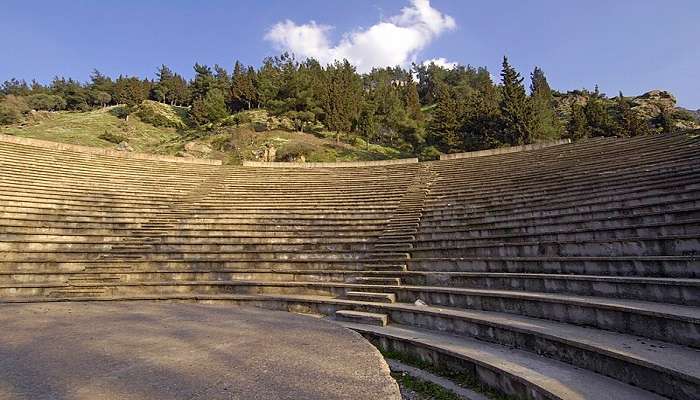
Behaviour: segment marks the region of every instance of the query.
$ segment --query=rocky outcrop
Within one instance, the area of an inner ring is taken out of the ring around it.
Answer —
[[[116,149],[119,151],[129,152],[133,152],[133,148],[130,146],[128,142],[124,141],[123,141],[118,144]]]
[[[635,97],[632,101],[635,105],[632,109],[644,118],[649,119],[655,118],[665,111],[670,111],[676,108],[676,99],[674,95],[667,91],[657,90],[652,90],[652,91],[645,93],[640,96]]]
[[[192,141],[185,144],[184,149],[185,155],[197,158],[206,158],[212,153],[213,149],[208,144],[195,141]]]
[[[277,149],[274,144],[270,143],[266,143],[262,148],[252,151],[254,157],[256,161],[269,162],[277,161],[276,160]]]

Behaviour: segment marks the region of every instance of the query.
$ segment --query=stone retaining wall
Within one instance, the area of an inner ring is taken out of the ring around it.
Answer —
[[[351,167],[364,167],[381,166],[403,164],[418,163],[418,158],[408,158],[406,159],[397,159],[389,160],[369,161],[347,162],[268,162],[246,161],[243,162],[243,166],[252,167],[266,167],[289,168],[306,168]]]
[[[553,146],[572,143],[570,139],[562,139],[562,140],[518,146],[505,147],[493,149],[478,151],[461,153],[447,154],[440,155],[440,160],[446,160],[479,157],[500,154],[511,153],[523,151],[535,150]]]
[[[28,138],[19,137],[10,135],[0,134],[0,141],[19,144],[58,150],[65,150],[91,154],[145,160],[161,161],[190,164],[221,165],[223,161],[219,160],[201,159],[168,156],[131,152],[127,152],[110,149],[68,144]]]

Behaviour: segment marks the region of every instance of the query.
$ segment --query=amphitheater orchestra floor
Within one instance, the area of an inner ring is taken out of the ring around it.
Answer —
[[[0,400],[74,400],[245,399],[400,399],[399,390],[379,352],[357,334],[326,320],[295,314],[224,305],[137,302],[121,303],[92,303],[0,304]]]

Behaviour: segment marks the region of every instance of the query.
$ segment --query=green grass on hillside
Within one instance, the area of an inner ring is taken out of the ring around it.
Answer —
[[[296,160],[302,153],[307,162],[359,161],[399,158],[406,156],[394,148],[368,144],[359,138],[343,136],[344,141],[336,142],[334,133],[326,132],[312,134],[287,130],[280,125],[269,131],[255,132],[251,121],[237,124],[229,123],[209,131],[202,131],[192,128],[187,109],[182,107],[174,107],[148,100],[126,120],[120,117],[124,110],[120,105],[86,112],[33,112],[19,125],[0,126],[0,133],[71,144],[115,149],[120,141],[126,141],[134,151],[165,155],[184,155],[220,159],[227,163],[238,164],[245,160],[256,160],[256,154],[270,144],[275,146],[279,158],[285,155]],[[186,153],[185,147],[190,141],[200,145],[207,145],[213,150],[207,155]],[[248,119],[268,117],[264,109],[249,112]]]
[[[123,137],[135,151],[149,152],[160,154],[171,154],[173,145],[181,141],[181,135],[173,128],[156,127],[143,122],[138,117],[131,117],[126,121],[115,116],[115,106],[86,112],[38,112],[32,114],[21,124],[0,127],[0,133],[18,136],[71,144],[99,147],[115,148],[118,144],[99,138],[106,133],[115,137]]]

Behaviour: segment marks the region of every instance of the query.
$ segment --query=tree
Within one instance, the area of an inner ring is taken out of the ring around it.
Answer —
[[[328,66],[322,75],[321,81],[323,90],[321,100],[321,105],[324,111],[325,117],[325,125],[332,131],[336,131],[336,141],[340,141],[340,132],[349,132],[358,118],[361,110],[362,102],[362,83],[353,66],[346,60],[341,61],[343,62],[338,61]]]
[[[26,102],[28,106],[32,109],[37,110],[56,111],[64,109],[66,106],[66,101],[60,96],[50,94],[46,93],[38,93],[26,97]]]
[[[12,95],[14,94],[7,94],[0,102],[0,125],[7,125],[19,122],[24,114],[30,110],[23,97]]]
[[[217,122],[229,115],[224,95],[221,89],[213,88],[202,98],[195,100],[192,106],[191,114],[195,122],[200,125],[204,125]]]
[[[619,95],[616,99],[616,109],[617,125],[620,132],[620,136],[629,136],[631,137],[645,135],[650,133],[650,128],[646,121],[641,118],[632,110],[630,102],[623,96],[621,91]]]
[[[502,79],[502,95],[500,105],[503,121],[503,127],[506,137],[507,143],[514,145],[519,144],[527,144],[531,143],[533,139],[532,126],[532,111],[525,90],[523,83],[523,79],[520,75],[509,63],[507,57],[504,56],[501,75]]]
[[[543,72],[539,67],[535,67],[531,75],[531,92],[530,101],[532,108],[532,134],[535,139],[556,139],[560,137],[562,129],[554,107],[554,100],[551,89]]]
[[[114,96],[114,83],[110,77],[104,75],[96,69],[94,69],[90,76],[91,82],[89,86],[89,90],[94,93],[101,92],[108,94],[110,98]],[[107,104],[100,103],[103,106]],[[106,102],[109,103],[111,99]]]
[[[130,113],[134,112],[141,103],[148,98],[148,94],[150,91],[150,85],[136,77],[128,77],[120,76],[115,83],[115,99],[117,103],[125,104],[127,113],[126,116],[127,121]]]
[[[586,115],[582,106],[578,104],[573,104],[571,108],[571,114],[570,114],[567,126],[567,136],[573,141],[577,141],[585,138],[589,136],[589,128]]]
[[[30,89],[25,80],[20,80],[13,78],[5,81],[0,87],[0,94],[4,95],[25,96],[30,93]]]
[[[176,73],[173,78],[170,82],[169,89],[170,101],[171,105],[186,105],[190,103],[191,99],[191,94],[190,89],[186,80],[180,75]]]
[[[376,115],[377,108],[375,103],[370,99],[368,99],[363,102],[362,110],[361,110],[356,129],[359,134],[364,138],[368,145],[376,139],[378,129]]]
[[[661,112],[658,116],[654,118],[654,124],[660,128],[662,133],[669,133],[673,132],[674,128],[673,119],[671,112],[668,108],[662,108]]]
[[[417,86],[413,79],[410,73],[406,82],[404,86],[404,92],[406,108],[407,113],[410,118],[417,122],[423,122],[423,117]]]
[[[196,63],[194,66],[195,76],[190,86],[190,90],[193,101],[202,100],[207,94],[214,84],[214,77],[211,69],[207,66]]]
[[[153,89],[154,99],[161,102],[166,103],[170,100],[172,101],[173,93],[173,81],[175,76],[171,69],[163,64],[158,70],[156,74],[158,79]]]
[[[589,129],[589,134],[591,137],[608,136],[614,136],[620,131],[607,108],[605,98],[596,90],[584,107],[584,111]]]
[[[75,110],[84,111],[89,109],[88,101],[89,99],[87,91],[80,83],[72,79],[68,79],[55,77],[51,84],[51,93],[62,97],[66,102],[66,108],[70,110]]]
[[[251,109],[256,97],[256,90],[254,84],[254,69],[247,69],[238,61],[236,61],[234,67],[231,85],[231,95],[233,102],[232,110],[239,110],[243,108]]]
[[[448,152],[456,152],[462,150],[463,141],[459,131],[459,106],[449,86],[441,82],[436,87],[435,97],[436,103],[430,127],[431,134],[434,136],[434,140],[443,151]]]
[[[498,88],[494,85],[489,76],[485,76],[483,80],[477,87],[477,91],[466,97],[463,118],[463,126],[462,131],[465,132],[464,148],[469,151],[486,149],[500,146],[506,142],[503,133],[499,94]]]

